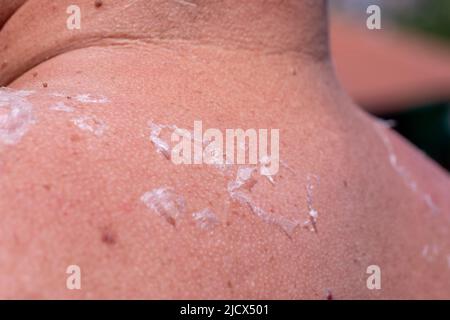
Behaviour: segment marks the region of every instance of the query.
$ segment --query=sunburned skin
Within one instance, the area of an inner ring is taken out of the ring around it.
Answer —
[[[22,19],[32,16],[37,4],[30,0],[11,18],[0,33],[0,41],[11,46],[30,46],[26,57],[20,51],[0,51],[0,58],[10,61],[0,80],[11,89],[0,93],[0,134],[6,132],[13,106],[19,106],[21,92],[33,92],[25,97],[34,117],[13,143],[0,142],[0,298],[250,298],[327,299],[360,298],[450,298],[450,196],[450,179],[444,171],[400,137],[353,105],[338,84],[323,39],[327,39],[321,17],[324,12],[321,2],[269,2],[263,9],[255,2],[227,1],[208,8],[208,2],[191,1],[195,6],[174,1],[164,5],[158,2],[150,9],[141,1],[103,2],[98,8],[93,1],[80,1],[87,17],[84,32],[97,32],[116,20],[100,19],[101,15],[123,10],[120,28],[140,30],[138,36],[123,36],[121,43],[85,42],[81,34],[73,48],[62,48],[66,31],[48,33],[49,24],[38,24],[33,35],[49,48],[11,39]],[[191,129],[196,119],[225,133],[225,128],[275,128],[280,130],[280,168],[272,181],[257,170],[268,160],[260,158],[258,165],[185,165],[172,163],[166,132],[158,133],[157,126]],[[147,41],[169,13],[178,17],[177,23],[157,35],[178,36],[183,40]],[[82,290],[66,289],[67,266],[78,265],[82,273]],[[366,283],[368,266],[377,265],[382,271],[381,290],[368,290]],[[256,7],[261,14],[261,25],[273,27],[259,39],[259,23],[247,24]],[[52,25],[66,8],[63,0],[48,13]],[[195,25],[201,22],[210,32],[206,40]],[[206,17],[224,17],[215,26]],[[151,20],[152,29],[138,28]],[[86,123],[75,119],[97,119]],[[306,24],[297,17],[308,17]]]

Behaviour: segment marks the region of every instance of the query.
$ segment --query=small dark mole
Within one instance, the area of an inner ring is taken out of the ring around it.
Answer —
[[[231,289],[233,289],[233,285],[231,281],[227,281],[227,287]]]
[[[70,100],[71,99],[73,99],[69,96],[65,97]]]
[[[36,78],[38,74],[37,72],[33,72],[32,75],[35,79]]]
[[[166,219],[168,223],[175,227],[176,227],[176,220],[172,217],[167,217]]]
[[[48,191],[52,190],[51,189],[51,185],[49,184],[44,184],[43,187],[45,189]]]
[[[41,84],[43,85],[42,86],[45,88],[49,87],[47,86],[49,85],[45,82]]]
[[[346,180],[343,181],[344,187],[348,187],[348,184]]]
[[[73,134],[70,136],[70,140],[73,142],[78,142],[82,140],[81,136],[80,136],[77,134]]]
[[[103,4],[103,1],[101,0],[96,0],[95,3],[94,2],[96,8],[100,8]]]
[[[226,224],[228,227],[232,225],[231,221],[227,221]]]
[[[326,299],[329,300],[333,300],[333,296],[331,290],[327,289]]]
[[[116,241],[116,237],[110,230],[106,230],[104,231],[103,231],[101,239],[102,242],[108,245],[112,245],[116,244],[117,240]]]

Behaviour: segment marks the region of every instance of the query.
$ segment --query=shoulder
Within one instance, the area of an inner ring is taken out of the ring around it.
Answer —
[[[257,64],[229,72],[221,70],[218,62],[206,67],[172,50],[153,48],[145,52],[147,59],[140,59],[136,52],[106,48],[88,48],[61,55],[25,74],[13,84],[15,88],[34,92],[15,91],[2,95],[2,108],[9,113],[13,102],[19,106],[6,133],[16,135],[0,148],[0,211],[3,216],[1,239],[6,245],[2,276],[3,290],[17,296],[38,295],[49,297],[91,297],[202,298],[278,298],[325,297],[328,288],[337,297],[409,296],[402,287],[408,283],[417,296],[424,296],[422,283],[427,280],[444,294],[448,288],[431,280],[436,276],[445,284],[444,242],[442,235],[435,232],[438,222],[428,219],[429,208],[428,193],[442,209],[448,204],[415,174],[423,170],[438,178],[444,191],[447,178],[424,159],[410,165],[408,161],[419,156],[414,150],[384,128],[379,132],[371,121],[344,107],[330,90],[323,91],[324,82],[314,80],[314,71],[299,79],[281,77],[267,88],[265,78],[273,73]],[[235,165],[230,171],[206,165],[176,166],[164,153],[164,143],[169,141],[174,127],[192,130],[195,120],[203,120],[204,130],[215,127],[225,132],[226,128],[281,129],[279,174],[271,181],[253,169],[240,171]],[[363,280],[368,266],[375,263],[393,278],[400,277],[411,260],[415,269],[425,268],[428,273],[390,285],[389,293],[368,292]],[[79,265],[87,281],[82,292],[68,291],[62,285],[68,265]],[[439,242],[439,265],[431,268],[421,254],[424,246],[434,247]],[[422,193],[412,191],[405,170],[409,171]],[[397,255],[397,263],[392,265],[392,257]]]

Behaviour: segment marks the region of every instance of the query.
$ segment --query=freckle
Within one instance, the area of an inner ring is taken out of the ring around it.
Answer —
[[[49,87],[47,86],[49,85],[45,82],[41,84],[43,85],[42,86],[45,88]]]
[[[227,287],[231,289],[233,289],[233,285],[231,281],[227,281]]]
[[[133,203],[131,202],[127,202],[123,203],[120,207],[120,209],[125,213],[131,213],[133,211],[134,207]]]
[[[38,74],[37,72],[33,72],[32,75],[35,79],[36,78]]]
[[[345,180],[343,181],[344,187],[348,187],[348,182]]]
[[[95,6],[96,8],[100,8],[103,4],[102,0],[96,0],[95,2]]]
[[[232,214],[237,215],[239,216],[240,214],[238,211],[234,210],[232,210]]]
[[[167,222],[173,226],[176,226],[176,221],[173,217],[169,217],[165,220],[167,220]]]
[[[51,189],[51,185],[49,184],[44,184],[43,187],[45,189],[48,191],[52,190]]]
[[[116,236],[109,230],[107,230],[102,233],[101,241],[106,244],[109,245],[113,245],[117,243]]]
[[[232,222],[231,224],[231,221],[227,221],[226,224],[228,227],[231,226]]]
[[[77,134],[73,134],[70,136],[70,140],[73,142],[78,142],[82,140],[81,136],[80,136]]]
[[[184,197],[178,195],[172,188],[164,187],[154,189],[142,195],[140,199],[147,207],[149,209],[163,218],[171,225],[174,226],[176,225],[176,220],[180,217],[185,213],[185,207],[186,203]]]

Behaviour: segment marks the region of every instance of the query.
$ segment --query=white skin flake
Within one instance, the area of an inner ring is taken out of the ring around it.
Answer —
[[[198,7],[197,6],[195,3],[184,0],[173,0],[176,2],[182,5],[194,7]]]
[[[253,174],[256,168],[240,167],[237,172],[236,179],[228,184],[228,192],[231,198],[236,201],[249,208],[252,213],[263,221],[272,224],[279,226],[290,238],[298,225],[298,221],[294,221],[284,217],[270,214],[254,203],[250,195],[241,190],[245,189],[248,193],[257,181],[253,178]]]
[[[422,255],[428,262],[432,262],[439,254],[439,248],[436,244],[428,245],[428,244],[424,246],[422,250]]]
[[[319,182],[319,177],[314,175],[308,175],[307,178],[306,192],[307,196],[307,201],[309,220],[305,221],[304,226],[309,226],[311,231],[317,232],[317,226],[318,212],[313,206],[313,192],[316,186],[318,186]]]
[[[271,157],[267,156],[262,156],[259,161],[261,166],[260,171],[261,175],[265,176],[269,181],[271,184],[275,184],[275,182],[273,176],[270,172],[270,168],[269,167],[272,161]]]
[[[184,214],[185,210],[185,201],[183,197],[176,194],[174,190],[170,188],[165,187],[161,187],[145,193],[141,196],[140,200],[151,210],[155,213],[162,217],[170,224],[174,226],[176,225],[176,222],[179,217]]]
[[[18,143],[27,132],[31,124],[35,123],[35,119],[32,112],[32,105],[26,98],[33,93],[32,91],[16,90],[1,87],[0,90],[0,140],[3,144],[10,145]]]
[[[205,230],[209,230],[215,227],[220,224],[220,222],[215,213],[210,210],[210,209],[206,208],[202,210],[197,212],[193,212],[192,216],[196,223],[198,227]]]
[[[55,111],[67,112],[68,113],[74,112],[74,108],[70,107],[63,103],[65,102],[57,102],[57,103],[50,106],[49,109]]]
[[[170,148],[168,143],[160,138],[160,135],[163,128],[162,126],[150,122],[149,124],[151,131],[150,135],[150,139],[157,151],[157,152],[162,154],[168,159],[170,159]]]
[[[163,129],[177,130],[177,127],[173,125],[156,124],[151,121],[150,122],[149,120],[148,125],[149,126],[151,131],[150,136],[150,140],[153,144],[155,147],[157,152],[162,154],[168,159],[172,158],[171,157],[171,148],[169,145],[169,143],[164,140],[160,137],[161,134]]]
[[[218,150],[218,148],[211,148],[209,147],[212,141],[212,139],[209,140],[201,141],[202,145],[205,150],[204,152],[205,158],[208,158],[208,163],[212,165],[217,169],[224,173],[228,174],[232,167],[233,163],[231,160],[226,158],[226,152]],[[194,134],[192,134],[192,140],[195,143],[199,143]],[[195,153],[193,157],[196,157]]]
[[[59,97],[61,98],[66,97],[69,95],[62,93],[53,92],[53,93],[48,94],[53,97]]]
[[[270,214],[257,205],[255,205],[250,196],[240,191],[236,191],[230,196],[235,200],[246,206],[250,209],[252,213],[263,221],[267,223],[276,225],[282,229],[290,238],[294,231],[299,224],[299,222],[281,216],[277,216]]]
[[[257,168],[243,167],[239,167],[236,175],[236,179],[228,184],[228,192],[231,194],[235,192],[237,190],[242,187],[244,187],[247,189],[251,189],[256,182],[253,177],[253,174],[256,169]]]
[[[419,194],[425,203],[432,213],[439,213],[439,209],[434,202],[432,198],[429,194],[422,192],[418,187],[416,182],[411,176],[407,169],[400,164],[396,155],[392,144],[387,135],[384,131],[389,125],[384,121],[379,121],[379,123],[375,124],[375,130],[381,139],[387,150],[388,154],[388,159],[391,166],[402,179],[412,192]]]
[[[93,116],[88,116],[84,115],[73,119],[72,120],[73,123],[82,130],[94,133],[97,136],[101,136],[106,131],[107,127],[107,126],[103,121],[98,119]]]
[[[74,99],[80,102],[90,104],[88,103],[97,104],[104,104],[109,102],[108,98],[105,98],[107,97],[101,95],[83,94],[79,94],[74,97]]]

